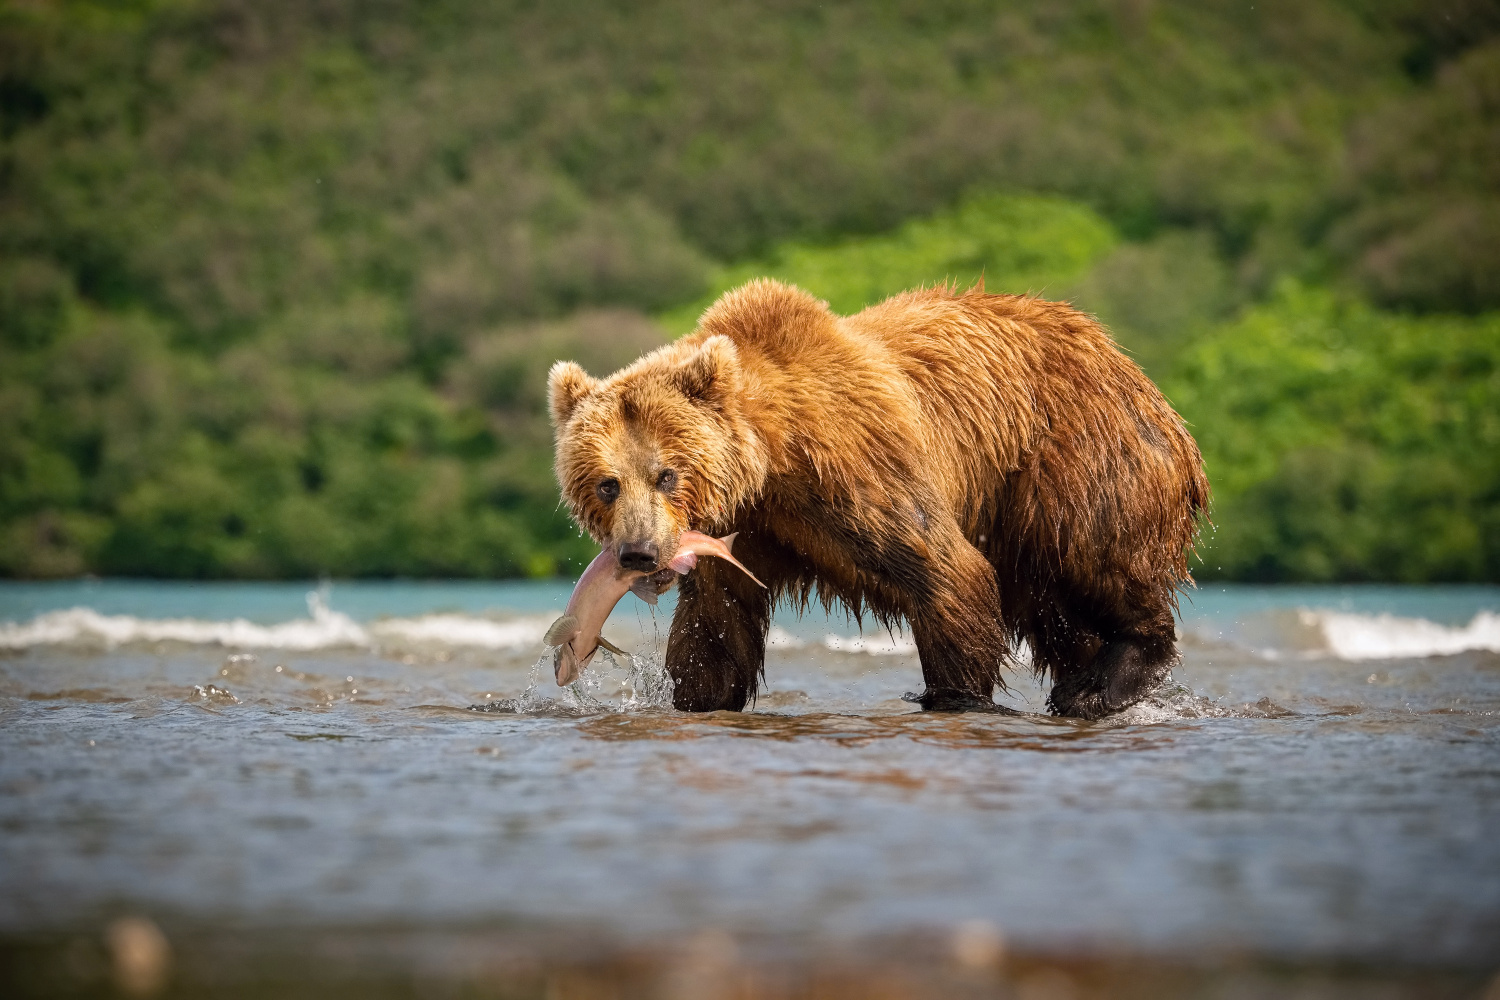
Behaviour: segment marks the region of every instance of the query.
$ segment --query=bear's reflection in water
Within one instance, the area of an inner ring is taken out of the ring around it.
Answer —
[[[939,747],[1011,749],[1044,752],[1104,752],[1156,746],[1171,738],[1157,727],[1146,729],[1134,727],[1108,728],[1040,717],[1019,719],[997,718],[989,713],[970,715],[937,715],[907,713],[895,715],[851,715],[822,713],[794,715],[719,712],[685,718],[650,715],[607,715],[581,722],[578,731],[592,738],[611,740],[691,740],[727,736],[778,741],[824,740],[852,746],[887,740],[907,740]]]

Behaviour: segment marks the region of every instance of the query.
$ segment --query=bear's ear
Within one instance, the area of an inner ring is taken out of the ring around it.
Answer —
[[[579,402],[597,387],[598,381],[592,378],[576,363],[569,361],[559,361],[551,368],[548,379],[551,416],[554,426],[560,429],[564,426],[575,410]]]
[[[715,335],[705,340],[694,353],[676,371],[676,382],[683,393],[691,401],[720,408],[729,396],[738,390],[740,379],[740,365],[736,346],[726,335]]]

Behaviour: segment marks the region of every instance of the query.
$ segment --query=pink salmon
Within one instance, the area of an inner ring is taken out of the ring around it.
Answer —
[[[590,563],[576,584],[563,615],[550,626],[544,637],[546,646],[555,647],[554,666],[557,685],[566,686],[575,682],[600,645],[618,655],[629,655],[603,638],[600,631],[613,609],[627,592],[633,591],[654,604],[654,597],[671,585],[669,576],[665,586],[657,578],[661,574],[622,570],[612,552],[604,550]],[[763,587],[763,583],[732,555],[731,548],[737,532],[717,539],[691,530],[680,535],[678,548],[666,566],[677,574],[685,574],[695,566],[699,556],[713,556],[730,562]]]

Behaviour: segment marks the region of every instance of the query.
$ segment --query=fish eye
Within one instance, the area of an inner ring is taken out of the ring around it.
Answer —
[[[670,493],[674,491],[678,483],[678,474],[671,468],[661,470],[657,478],[656,485],[658,490],[665,493]]]
[[[597,488],[597,494],[601,500],[607,504],[612,503],[618,498],[620,491],[620,484],[618,480],[613,478],[606,478],[600,482]]]

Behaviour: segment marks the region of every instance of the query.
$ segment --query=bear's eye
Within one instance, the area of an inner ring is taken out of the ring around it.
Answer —
[[[618,498],[620,491],[620,484],[618,480],[613,478],[606,478],[600,482],[597,488],[597,493],[600,499],[607,504],[613,502]]]
[[[674,491],[678,483],[678,474],[673,469],[663,469],[659,474],[657,478],[656,485],[658,490],[664,493],[670,493]]]

